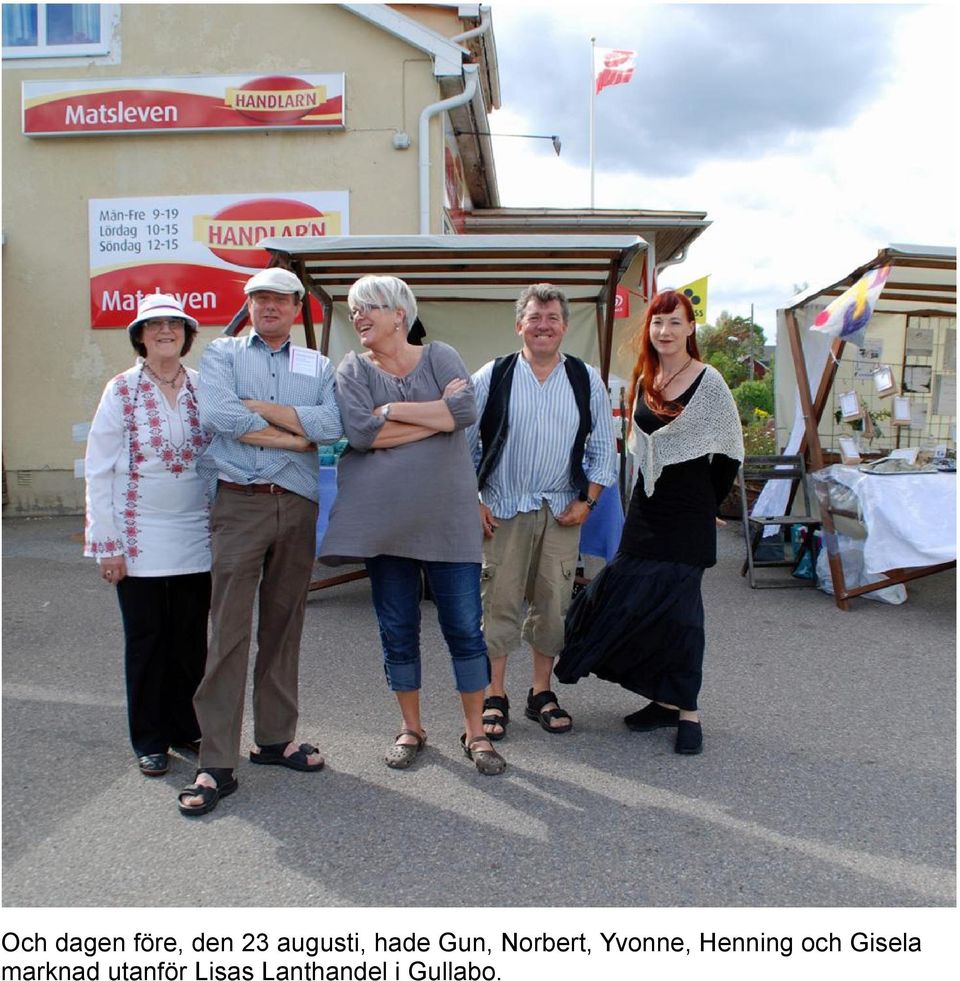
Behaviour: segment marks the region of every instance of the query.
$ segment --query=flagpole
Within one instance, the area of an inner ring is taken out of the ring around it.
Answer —
[[[589,76],[590,82],[589,138],[590,178],[590,209],[594,210],[594,159],[595,97],[596,93],[595,68],[595,37],[591,37],[591,47],[590,70]]]

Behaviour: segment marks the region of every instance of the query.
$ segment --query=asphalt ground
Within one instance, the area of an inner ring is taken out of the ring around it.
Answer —
[[[423,604],[424,700],[428,747],[411,771],[389,771],[381,759],[399,723],[383,678],[376,627],[365,580],[310,594],[302,648],[300,738],[317,742],[328,759],[325,771],[310,775],[240,763],[240,790],[205,818],[187,820],[176,811],[176,792],[193,777],[194,761],[174,755],[168,775],[147,780],[138,773],[126,736],[119,611],[113,593],[80,552],[81,518],[3,521],[3,902],[5,906],[298,906],[922,907],[955,905],[956,580],[953,572],[916,581],[902,607],[859,599],[844,613],[818,589],[751,590],[738,573],[744,545],[736,522],[719,532],[719,564],[703,577],[708,639],[702,702],[706,751],[692,758],[674,754],[672,730],[631,734],[620,720],[643,701],[595,678],[559,690],[576,723],[571,735],[552,736],[522,717],[530,664],[518,650],[507,675],[515,714],[500,748],[510,764],[504,777],[482,777],[460,751],[459,705],[431,603]]]

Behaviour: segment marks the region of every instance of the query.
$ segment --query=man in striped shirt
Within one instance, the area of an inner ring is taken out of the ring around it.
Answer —
[[[186,815],[206,814],[239,785],[233,770],[238,765],[253,607],[257,600],[259,615],[253,694],[255,750],[250,753],[251,762],[310,772],[323,768],[323,758],[314,746],[296,741],[299,651],[307,591],[314,560],[319,491],[317,442],[335,442],[343,433],[334,393],[334,371],[327,357],[291,344],[291,328],[301,309],[304,287],[290,271],[271,267],[258,273],[245,284],[252,330],[247,336],[212,340],[201,358],[199,396],[201,423],[214,437],[201,462],[215,496],[211,516],[212,577],[211,634],[205,674],[193,700],[202,732],[199,766],[194,783],[179,793],[179,809]]]
[[[569,322],[569,304],[562,290],[543,282],[523,289],[516,306],[516,330],[523,344],[520,353],[488,363],[473,376],[479,421],[467,430],[480,482],[480,515],[485,537],[482,579],[484,631],[491,662],[491,682],[484,705],[485,731],[492,740],[503,738],[510,714],[505,687],[506,659],[522,638],[532,647],[533,671],[524,714],[552,733],[567,733],[573,725],[569,714],[559,707],[550,683],[553,661],[563,646],[564,618],[571,599],[579,553],[580,529],[604,488],[616,482],[616,452],[609,397],[597,370],[559,351]]]

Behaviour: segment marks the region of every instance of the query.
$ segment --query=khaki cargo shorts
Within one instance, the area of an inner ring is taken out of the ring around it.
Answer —
[[[483,605],[483,630],[490,657],[506,656],[519,645],[521,639],[545,655],[556,656],[563,647],[564,618],[570,605],[579,553],[580,526],[564,527],[557,523],[547,503],[543,503],[537,512],[522,512],[510,519],[498,519],[499,525],[492,538],[484,540],[481,590]]]

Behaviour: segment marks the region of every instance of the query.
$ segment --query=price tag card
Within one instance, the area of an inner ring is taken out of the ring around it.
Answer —
[[[309,348],[291,345],[289,365],[290,371],[296,373],[313,377],[318,377],[320,372],[320,355],[318,351]]]

